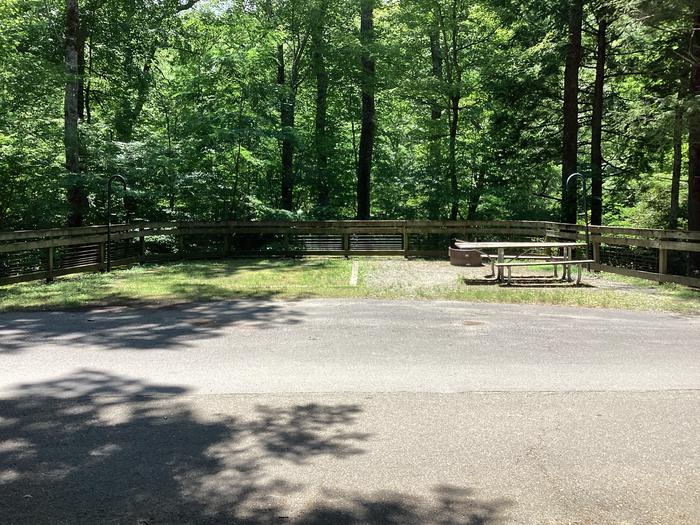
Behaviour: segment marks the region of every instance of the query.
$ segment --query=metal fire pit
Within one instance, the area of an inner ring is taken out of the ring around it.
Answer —
[[[477,250],[467,249],[459,249],[450,247],[449,252],[450,264],[456,266],[463,266],[478,267],[482,266],[481,252]]]

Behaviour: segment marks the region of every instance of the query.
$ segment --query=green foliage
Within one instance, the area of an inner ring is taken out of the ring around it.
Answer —
[[[179,1],[80,0],[85,111],[80,124],[81,176],[91,198],[87,224],[104,221],[107,178],[119,173],[129,180],[132,217],[156,220],[233,220],[353,218],[360,120],[359,5],[351,0],[202,0],[193,7]],[[461,94],[455,152],[460,217],[479,219],[556,219],[560,192],[561,92],[566,32],[566,2],[557,0],[449,0],[397,0],[379,3],[375,11],[376,40],[370,49],[376,60],[377,131],[372,177],[372,208],[374,218],[447,218],[451,202],[448,159],[449,103],[455,92]],[[689,67],[681,55],[688,38],[691,1],[600,1],[587,4],[580,100],[580,167],[587,169],[596,18],[602,8],[611,15],[604,123],[605,188],[604,209],[607,222],[643,226],[662,226],[667,224],[675,111]],[[0,11],[0,229],[61,226],[66,215],[65,195],[71,181],[63,166],[63,2],[59,0],[3,0]],[[326,132],[319,143],[315,136],[317,94],[309,38],[310,31],[320,31],[329,86]],[[298,52],[300,75],[296,89],[294,126],[280,125],[280,105],[290,87],[278,83],[278,45],[287,66]],[[290,136],[295,147],[293,211],[282,211],[280,142]],[[437,35],[442,55],[442,74],[432,71],[430,36]],[[327,169],[319,170],[318,147],[328,152]],[[324,183],[331,190],[327,204],[320,204],[319,194]],[[127,214],[117,198],[116,219]],[[459,41],[457,55],[451,57],[452,37]],[[686,98],[684,108],[698,102]],[[318,17],[324,1],[326,15]]]

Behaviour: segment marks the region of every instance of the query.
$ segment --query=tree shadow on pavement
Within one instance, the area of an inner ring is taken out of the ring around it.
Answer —
[[[147,525],[180,523],[257,525],[274,523],[311,524],[502,524],[505,501],[482,502],[474,498],[470,490],[453,487],[436,487],[433,498],[424,498],[393,493],[326,493],[321,503],[308,505],[292,515],[284,503],[305,489],[293,476],[279,477],[293,464],[311,462],[322,456],[330,456],[345,464],[340,470],[352,467],[352,457],[364,454],[372,436],[355,431],[363,410],[359,406],[315,404],[279,407],[260,406],[242,417],[221,414],[202,416],[181,387],[153,385],[96,371],[84,370],[54,381],[20,386],[13,397],[0,400],[0,522],[9,524],[100,523],[123,523]]]
[[[41,344],[94,345],[104,349],[138,350],[186,349],[194,339],[214,337],[229,327],[244,327],[254,330],[261,330],[302,323],[303,313],[288,303],[256,300],[236,300],[200,303],[186,303],[164,306],[135,308],[123,307],[114,307],[81,311],[28,312],[0,314],[0,354],[15,352]]]

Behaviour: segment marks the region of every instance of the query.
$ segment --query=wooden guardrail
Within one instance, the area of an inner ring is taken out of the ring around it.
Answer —
[[[543,221],[350,221],[262,222],[145,222],[112,225],[112,264],[116,266],[166,258],[195,257],[202,254],[223,256],[324,255],[370,255],[445,256],[449,239],[490,240],[512,238],[572,240],[585,241],[584,226]],[[56,276],[72,273],[105,270],[107,231],[106,225],[88,227],[6,232],[0,232],[0,284],[38,279],[52,280]],[[700,278],[669,273],[669,252],[700,252],[700,232],[602,227],[591,227],[592,256],[597,262],[594,269],[665,282],[673,282],[700,287]],[[611,248],[656,250],[656,272],[640,270],[631,265],[609,264],[604,256]],[[147,247],[149,242],[155,242],[159,238],[174,239],[176,250],[169,254],[151,254]]]
[[[669,261],[672,252],[680,252],[686,255],[700,252],[700,232],[692,232],[680,230],[646,229],[600,226],[590,226],[591,256],[596,262],[591,268],[598,271],[603,271],[661,282],[672,282],[694,287],[700,287],[700,278],[694,276],[673,274],[669,272]],[[605,247],[625,247],[644,248],[656,252],[655,259],[656,271],[646,271],[622,265],[606,264],[601,255]],[[566,240],[586,241],[585,228],[581,225],[561,224],[557,227],[547,231],[548,237]]]

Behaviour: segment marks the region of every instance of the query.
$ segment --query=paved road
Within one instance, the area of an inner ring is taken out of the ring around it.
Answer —
[[[265,523],[700,524],[700,317],[510,305],[478,305],[452,302],[310,301],[290,302],[225,302],[139,309],[119,308],[80,312],[0,314],[0,523]]]

